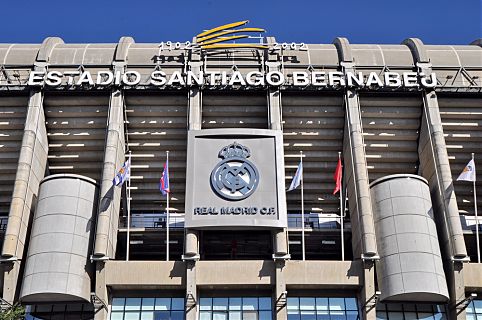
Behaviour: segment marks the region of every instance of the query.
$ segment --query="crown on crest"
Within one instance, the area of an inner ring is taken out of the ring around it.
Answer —
[[[219,153],[219,157],[224,158],[222,159],[237,157],[242,158],[246,158],[250,157],[250,149],[236,142],[233,143],[223,148]]]

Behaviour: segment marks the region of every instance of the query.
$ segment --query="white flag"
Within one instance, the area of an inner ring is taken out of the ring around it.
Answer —
[[[457,181],[468,181],[475,182],[476,180],[476,174],[475,163],[473,159],[469,161],[469,162],[463,170],[462,172],[457,179]]]
[[[118,186],[123,184],[130,176],[130,159],[128,159],[123,165],[116,175],[113,180],[113,185]]]
[[[302,165],[302,163],[300,162],[299,164],[295,175],[288,190],[286,191],[291,191],[295,189],[300,185],[303,170]]]

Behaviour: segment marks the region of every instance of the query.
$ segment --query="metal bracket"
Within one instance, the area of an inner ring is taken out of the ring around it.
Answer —
[[[200,259],[200,255],[198,254],[191,256],[186,255],[182,255],[181,257],[183,261],[199,261]]]
[[[279,309],[285,307],[287,303],[287,291],[283,291],[280,295],[276,300],[276,307]]]
[[[284,261],[289,260],[291,259],[291,255],[290,254],[282,255],[273,254],[272,257],[273,260],[276,261],[280,261],[280,260]]]
[[[93,255],[90,256],[90,260],[91,262],[98,261],[102,261],[104,262],[109,260],[111,259],[107,256],[97,257]]]
[[[370,309],[376,306],[377,301],[378,301],[381,294],[381,291],[376,291],[364,304],[363,306],[364,308],[369,307]]]
[[[197,302],[192,292],[188,292],[186,298],[186,307],[189,308],[190,308],[196,305],[197,303]]]
[[[467,308],[470,303],[475,299],[477,298],[478,294],[476,293],[471,293],[470,295],[463,300],[457,303],[456,306],[457,308],[461,308],[462,310]]]
[[[22,260],[15,256],[14,256],[7,258],[1,257],[0,260],[0,264],[5,263],[9,263],[17,261],[21,261]]]
[[[452,256],[451,259],[452,262],[455,262],[466,263],[470,262],[470,258],[469,256],[461,257],[456,257]]]
[[[95,292],[91,292],[91,302],[94,306],[95,310],[99,310],[101,308],[105,308],[103,309],[108,310],[108,307],[104,301],[97,296]]]
[[[364,262],[367,261],[375,262],[380,260],[380,256],[378,255],[372,255],[368,256],[368,255],[363,254],[362,253],[361,258]]]
[[[0,297],[0,310],[3,311],[10,309],[10,308],[14,306],[13,305],[4,299]]]

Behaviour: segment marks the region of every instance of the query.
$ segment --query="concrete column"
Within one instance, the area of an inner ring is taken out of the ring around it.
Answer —
[[[438,206],[435,206],[438,217],[443,229],[447,229],[447,239],[443,242],[448,242],[450,256],[460,259],[466,257],[467,255],[460,219],[457,202],[453,186],[451,169],[449,163],[439,109],[436,93],[423,91],[424,107],[418,151],[420,159],[420,166],[419,170],[421,175],[428,180],[433,198],[436,198]]]
[[[464,265],[462,262],[455,262],[447,261],[446,266],[447,275],[446,276],[448,284],[450,297],[451,297],[449,304],[449,319],[464,320],[466,319],[466,305],[465,301],[466,295],[465,290],[463,269]]]
[[[275,278],[276,283],[274,293],[274,304],[275,320],[287,320],[287,307],[286,309],[287,301],[287,296],[286,283],[285,278],[283,273],[285,265],[285,260],[281,259],[275,261],[276,275],[275,273],[276,280]]]
[[[197,320],[198,318],[197,310],[198,298],[196,270],[196,262],[199,258],[199,231],[191,229],[185,229],[185,250],[183,258],[186,263],[186,301],[185,312],[186,320]],[[188,106],[188,130],[201,130],[202,126],[202,91],[200,87],[189,87]],[[198,75],[203,68],[203,63],[202,58],[199,53],[190,52],[188,65],[191,71],[193,71],[195,75]],[[195,42],[195,37],[192,41]]]
[[[373,261],[368,261],[364,263],[363,278],[364,285],[358,295],[358,302],[360,306],[361,315],[361,319],[368,320],[376,320],[376,303],[377,299],[375,295],[376,294],[375,283],[375,265]]]
[[[456,197],[453,186],[452,177],[445,141],[437,96],[434,90],[423,90],[422,94],[424,102],[419,141],[418,152],[420,161],[419,174],[428,180],[432,196],[441,247],[444,258],[444,266],[450,297],[449,307],[450,319],[465,319],[465,306],[458,304],[465,299],[465,290],[463,276],[463,265],[460,261],[467,257]],[[418,68],[419,74],[430,74],[433,69],[423,43],[420,39],[411,38],[402,42],[409,47]]]
[[[198,320],[197,307],[198,299],[196,280],[196,262],[193,260],[187,260],[186,263],[186,299],[185,320]]]
[[[124,120],[124,101],[123,92],[118,88],[114,88],[111,93],[106,138],[103,169],[101,185],[96,234],[95,240],[94,253],[95,258],[102,257],[115,258],[119,214],[121,195],[121,188],[115,187],[112,182],[115,175],[125,160],[125,143]],[[131,38],[127,37],[122,37],[117,46],[113,64],[114,73],[119,71],[123,73],[125,69],[129,46],[135,41]]]
[[[425,90],[423,92],[424,109],[418,150],[421,164],[419,170],[421,175],[429,181],[431,192],[438,201],[440,205],[437,211],[445,217],[443,223],[448,230],[449,243],[451,247],[451,255],[456,258],[461,259],[467,256],[456,198],[453,186],[451,171],[448,158],[439,108],[436,93],[432,90]],[[418,68],[419,74],[430,74],[432,71],[431,63],[421,39],[411,38],[402,42],[409,47],[411,51]]]
[[[111,94],[109,109],[108,128],[105,149],[101,188],[94,252],[94,256],[114,258],[116,246],[118,225],[119,212],[121,196],[121,188],[114,186],[112,182],[115,176],[117,171],[122,165],[125,160],[124,114],[123,93],[119,90],[115,88]]]
[[[22,143],[9,213],[9,217],[2,250],[2,260],[9,260],[4,269],[3,298],[11,303],[17,300],[21,281],[18,281],[22,265],[21,260],[26,252],[26,243],[31,217],[31,210],[36,201],[39,189],[39,185],[45,174],[47,165],[48,143],[43,104],[43,94],[40,88],[35,88],[30,93]],[[64,42],[59,38],[46,38],[40,48],[34,66],[35,71],[45,72],[47,69],[49,57],[54,47],[58,44]]]
[[[189,113],[189,121],[188,125],[190,130],[200,130],[202,122],[202,90],[198,87],[193,86],[189,88],[189,103],[188,107]],[[197,76],[198,76],[203,67],[203,62],[199,53],[191,53],[190,58],[188,65],[191,71]]]
[[[282,130],[281,107],[281,94],[279,88],[269,87],[267,92],[268,98],[268,114],[269,128],[273,130]],[[267,55],[267,60],[265,63],[269,72],[280,71],[281,63],[280,59],[279,54],[273,51]],[[274,37],[267,37],[267,43],[271,44],[276,42]]]
[[[106,286],[105,264],[101,261],[96,261],[95,284],[95,293],[97,298],[101,301],[103,305],[108,306],[110,305],[110,300],[109,293]],[[108,319],[108,309],[100,305],[95,305],[96,309],[94,320],[103,320]]]
[[[186,229],[185,240],[185,256],[188,257],[193,257],[197,255],[199,255],[198,232],[197,230],[190,229]]]
[[[274,255],[278,257],[282,256],[286,256],[288,253],[288,247],[287,230],[285,229],[279,229],[274,231],[273,230],[274,240],[275,238],[274,245]]]
[[[354,89],[348,88],[345,93],[345,116],[344,147],[345,177],[346,177],[350,211],[350,215],[352,222],[353,244],[355,256],[369,258],[377,255],[377,249],[373,216],[369,187],[369,182],[365,152],[361,119],[361,114],[358,93]],[[354,65],[348,41],[344,38],[338,38],[334,40],[338,51],[340,63],[344,73],[350,72],[354,72]]]

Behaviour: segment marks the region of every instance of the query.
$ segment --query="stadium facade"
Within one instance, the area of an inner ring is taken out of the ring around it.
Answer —
[[[39,44],[0,44],[0,209],[3,245],[1,254],[3,307],[18,301],[27,306],[30,319],[314,320],[319,319],[479,319],[482,315],[482,263],[478,262],[474,195],[473,183],[455,180],[475,153],[475,163],[482,163],[482,40],[467,45],[426,45],[413,37],[398,45],[351,44],[343,37],[330,44],[277,43],[273,37],[264,38],[267,48],[234,47],[203,49],[189,43],[137,43],[128,36],[113,44],[67,44],[54,36]],[[159,183],[166,157],[169,150],[170,214],[166,215],[166,197],[160,194]],[[116,187],[112,181],[127,157],[131,157],[130,182]],[[343,161],[342,199],[333,194],[335,171],[340,154]],[[303,152],[303,187],[285,192],[294,176]]]

